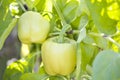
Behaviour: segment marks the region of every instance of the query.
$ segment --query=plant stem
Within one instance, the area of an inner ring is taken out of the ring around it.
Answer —
[[[80,79],[81,67],[81,52],[80,45],[81,44],[77,43],[77,56],[76,69],[76,73],[75,80],[80,80],[79,77]]]
[[[59,35],[59,38],[58,42],[60,43],[64,42],[64,35],[67,29],[68,30],[71,26],[67,24],[67,25],[64,26],[61,31]]]
[[[61,34],[58,32],[53,32],[55,33],[50,33],[49,36],[52,37],[50,36],[55,36]]]
[[[105,34],[92,33],[88,33],[91,35],[99,37],[103,37],[104,38],[111,42],[120,48],[120,44],[115,41],[115,40],[108,36],[103,35]],[[105,36],[106,37],[104,37],[104,36]]]
[[[68,25],[63,16],[60,9],[59,8],[54,0],[51,0],[60,18],[62,23],[63,27],[60,33],[58,42],[61,43],[65,42],[64,41],[64,35],[67,30],[72,26]]]
[[[61,12],[61,11],[54,0],[51,0],[53,5],[54,5],[55,8],[64,26],[65,25],[67,24]]]
[[[40,55],[40,51],[39,47],[40,49],[39,44],[36,44],[36,52],[37,56],[36,54],[36,60],[34,68],[35,73],[36,72],[38,72],[39,67],[40,63],[40,59],[39,61]]]
[[[120,48],[120,44],[115,41],[115,40],[110,37],[105,37],[106,39],[113,43]]]

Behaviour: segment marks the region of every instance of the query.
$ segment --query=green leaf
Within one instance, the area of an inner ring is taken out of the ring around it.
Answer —
[[[5,56],[6,54],[4,55],[4,54],[3,55],[0,55],[0,80],[2,80],[3,79],[3,74],[6,68],[6,62],[8,61],[9,57],[7,57]],[[7,53],[7,52],[5,52],[2,50],[0,51],[0,54],[2,53]],[[9,52],[10,50],[8,52]],[[9,54],[9,53],[8,53]]]
[[[1,0],[0,3],[0,49],[1,49],[4,43],[4,42],[12,30],[15,25],[17,21],[17,19],[12,19],[12,17],[9,10],[9,4],[13,1],[15,0]]]
[[[51,80],[65,80],[67,79],[63,76],[52,76],[48,79]]]
[[[87,44],[91,44],[91,45],[95,42],[93,37],[91,35],[87,34],[85,38],[84,37],[83,42]]]
[[[25,0],[26,2],[26,6],[27,4],[28,9],[32,10],[34,7],[34,1],[30,0]],[[24,2],[24,4],[25,4],[25,3]]]
[[[80,20],[79,28],[80,30],[88,25],[89,20],[87,15],[86,14],[82,16]]]
[[[86,2],[85,4],[85,0],[80,0],[80,9],[83,13],[84,12],[89,16],[90,16],[90,12],[89,12]]]
[[[75,20],[71,22],[72,27],[75,29],[82,29],[82,28],[87,26],[89,20],[87,15],[84,13],[79,13],[79,16],[74,19]]]
[[[15,0],[1,0],[0,3],[0,37],[4,31],[8,26],[12,19],[12,15],[11,17],[9,9],[9,4],[13,1]]]
[[[95,59],[93,63],[93,80],[120,80],[120,71],[119,73],[120,69],[120,54],[118,54],[110,50],[106,50],[99,52],[99,53]]]
[[[108,42],[105,38],[101,37],[94,37],[95,42],[98,47],[102,49],[107,49],[108,47]]]
[[[78,37],[77,42],[80,43],[86,36],[86,29],[84,28],[82,29],[81,30]]]
[[[63,7],[64,9],[66,2],[69,0],[56,0],[57,5],[59,6],[60,10],[63,10]]]
[[[87,65],[88,64],[89,64],[94,54],[94,52],[96,48],[97,47],[87,44],[81,43],[80,46],[81,46],[82,60],[82,69],[85,70]]]
[[[39,74],[46,74],[46,72],[44,68],[43,63],[42,64],[39,68]]]
[[[23,73],[28,72],[29,72],[28,69],[27,65],[29,64],[24,60],[21,59],[21,60],[15,62],[9,65],[5,71],[3,79],[6,80],[19,80],[19,79]]]
[[[43,11],[45,8],[46,0],[39,0],[39,2],[37,3],[35,7],[38,9],[36,10],[40,12]],[[49,7],[48,5],[47,7]],[[37,0],[37,1],[38,1],[38,0]]]
[[[107,34],[114,34],[116,31],[116,27],[117,21],[110,18],[107,13],[107,9],[108,5],[106,1],[106,0],[97,1],[97,0],[92,1],[90,0],[85,0],[91,15],[95,24],[95,25],[99,31],[104,33]]]
[[[76,18],[73,22],[72,20],[71,24],[73,29],[78,29],[79,28],[81,16],[77,17]]]
[[[73,1],[69,1],[62,10],[64,10],[62,12],[64,17],[68,24],[69,23],[72,21],[73,21],[73,18],[74,20],[77,15],[77,11],[79,6],[79,2],[75,0]]]
[[[47,74],[41,75],[37,73],[26,73],[22,75],[20,79],[21,80],[46,80],[49,76]]]
[[[42,1],[40,0],[26,0],[26,2],[30,5],[31,5],[32,8],[36,6],[38,4],[40,4],[38,3]],[[44,1],[45,1],[46,0],[44,0]]]
[[[15,26],[17,22],[17,18],[14,18],[12,21],[4,31],[0,37],[0,42],[1,46],[0,44],[0,50],[2,48],[6,39],[11,32],[12,30]]]
[[[86,28],[85,27],[87,26],[88,22],[88,17],[85,15],[81,17],[79,28],[80,31],[77,41],[79,44],[86,36]]]

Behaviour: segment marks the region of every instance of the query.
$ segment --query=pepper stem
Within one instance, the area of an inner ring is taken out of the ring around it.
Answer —
[[[64,35],[67,30],[71,27],[70,25],[66,24],[62,29],[59,35],[59,40],[58,41],[59,43],[63,43],[64,41]]]

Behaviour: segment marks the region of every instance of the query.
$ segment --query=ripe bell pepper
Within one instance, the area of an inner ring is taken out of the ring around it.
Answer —
[[[24,43],[28,43],[26,44],[33,43],[43,43],[44,40],[46,40],[46,38],[49,32],[50,28],[50,26],[49,21],[44,18],[40,13],[31,11],[26,11],[28,12],[23,13],[18,22],[18,36],[21,42]]]
[[[63,43],[59,43],[56,41],[57,37],[52,37],[54,38],[51,38],[45,41],[42,45],[41,52],[42,50],[42,58],[44,66],[45,69],[48,74],[53,75],[68,75],[75,69],[76,61],[76,41],[66,38],[65,37],[65,42]]]

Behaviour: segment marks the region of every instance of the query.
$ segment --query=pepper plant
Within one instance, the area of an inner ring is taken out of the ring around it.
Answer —
[[[22,45],[21,48],[21,52],[27,49],[22,49],[25,44],[27,46],[28,54],[26,55],[21,55],[20,59],[10,64],[6,69],[4,73],[3,80],[119,80],[120,78],[120,0],[0,0],[0,48],[1,50],[6,39],[12,31],[14,27],[17,27],[18,37]]]

